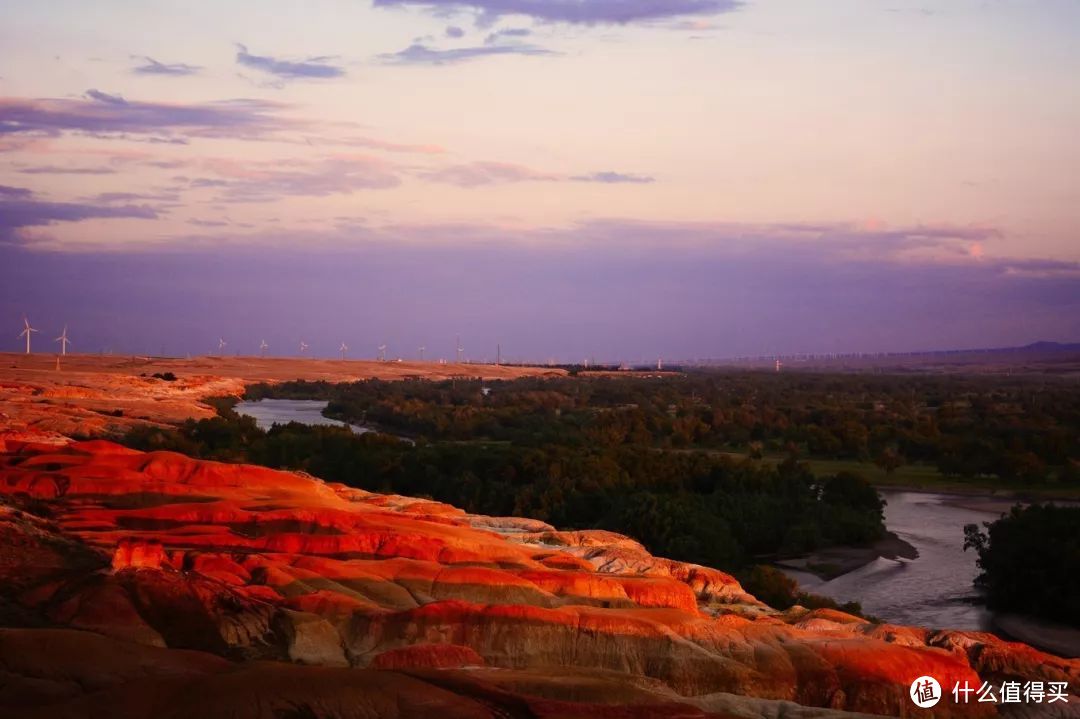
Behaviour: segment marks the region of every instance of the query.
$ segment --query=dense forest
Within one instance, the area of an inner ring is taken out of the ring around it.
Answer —
[[[511,382],[363,382],[345,385],[300,382],[249,388],[249,397],[303,397],[329,400],[328,416],[428,441],[502,441],[524,446],[652,447],[658,449],[704,449],[740,453],[746,456],[861,462],[891,473],[909,464],[931,467],[944,476],[978,483],[1080,488],[1080,386],[1054,377],[851,375],[694,372],[666,377],[524,379]]]
[[[997,610],[1025,613],[1076,626],[1080,612],[1080,507],[1035,504],[1025,507],[1017,507],[997,521],[980,526],[973,524],[965,526],[965,549],[973,549],[977,554],[981,573],[976,581],[985,591],[988,606]]]

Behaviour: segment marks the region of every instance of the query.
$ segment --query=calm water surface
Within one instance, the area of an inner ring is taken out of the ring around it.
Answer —
[[[367,428],[349,424],[325,417],[321,413],[327,407],[328,402],[320,400],[263,399],[256,401],[242,401],[235,406],[235,411],[240,414],[252,417],[261,429],[267,430],[274,424],[286,424],[290,422],[297,422],[309,425],[349,427],[354,433],[361,434],[371,431]]]

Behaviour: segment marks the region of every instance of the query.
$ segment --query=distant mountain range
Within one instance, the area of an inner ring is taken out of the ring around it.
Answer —
[[[1037,372],[1080,373],[1080,342],[1064,343],[1053,341],[1037,341],[1026,345],[1010,347],[912,351],[906,352],[764,355],[708,360],[687,364],[775,369],[779,362],[779,370],[814,369],[849,370],[860,371],[871,369],[894,369],[902,371],[1011,371],[1021,369]]]
[[[1006,348],[999,350],[986,350],[989,351],[1019,351],[1060,352],[1075,352],[1080,351],[1080,343],[1062,343],[1050,341],[1038,341],[1021,347],[1013,348]]]

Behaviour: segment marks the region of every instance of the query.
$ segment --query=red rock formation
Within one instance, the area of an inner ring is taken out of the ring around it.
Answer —
[[[29,667],[8,654],[29,641],[26,634],[0,634],[0,709],[41,704],[40,716],[94,716],[102,702],[115,702],[115,716],[145,716],[158,696],[196,693],[235,709],[235,696],[259,692],[261,717],[292,706],[310,707],[316,716],[430,715],[492,716],[504,712],[541,716],[703,716],[734,711],[744,716],[801,716],[798,705],[890,715],[915,715],[907,694],[910,681],[927,673],[943,682],[1014,679],[1068,682],[1076,693],[1080,662],[1059,659],[988,635],[874,625],[838,611],[772,611],[744,592],[735,579],[720,571],[653,557],[638,542],[609,532],[560,532],[533,520],[475,517],[440,503],[367,493],[288,472],[196,461],[173,453],[138,453],[100,440],[59,447],[7,440],[0,461],[0,608],[26,626],[51,625],[87,631],[42,635],[94,660],[108,638],[154,661],[153,679],[134,687],[130,671],[119,667],[107,682],[89,683],[61,659]],[[201,650],[242,664],[205,661],[179,679],[169,656],[181,650]],[[993,706],[940,704],[935,717],[992,715]],[[168,706],[168,717],[197,706],[186,698]]]
[[[128,538],[119,541],[112,560],[112,569],[117,570],[136,568],[159,569],[168,562],[162,544],[157,541],[144,541]]]
[[[469,666],[481,666],[485,664],[484,659],[470,647],[442,643],[438,644],[414,644],[403,648],[385,651],[375,657],[371,664],[374,669],[416,669],[431,668],[435,669],[458,668]]]

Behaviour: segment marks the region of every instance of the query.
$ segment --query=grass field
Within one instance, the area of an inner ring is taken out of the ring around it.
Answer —
[[[967,479],[943,475],[936,467],[923,464],[903,465],[890,474],[874,463],[854,460],[822,459],[804,459],[815,475],[829,475],[844,471],[858,473],[880,489],[906,489],[975,495],[1000,495],[1035,500],[1061,499],[1066,500],[1080,500],[1080,488],[1062,486],[1056,483],[1027,484],[1016,482],[1007,482],[994,478],[979,478]],[[778,455],[766,455],[761,461],[777,464],[784,460]],[[722,452],[727,455],[736,458],[746,458],[749,454],[737,452]]]
[[[918,464],[901,466],[890,475],[873,463],[850,460],[813,460],[807,460],[815,474],[831,474],[841,471],[853,471],[861,474],[869,481],[880,488],[902,488],[931,490],[969,494],[984,494],[988,493],[1013,495],[1021,498],[1040,499],[1080,499],[1080,488],[1063,486],[1053,482],[1030,484],[1003,481],[995,478],[977,478],[967,479],[943,475],[936,467]]]

